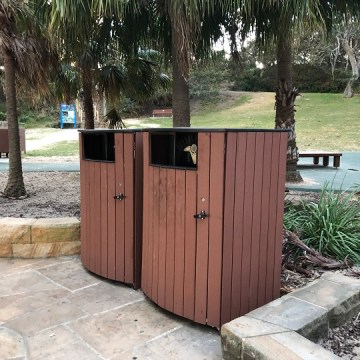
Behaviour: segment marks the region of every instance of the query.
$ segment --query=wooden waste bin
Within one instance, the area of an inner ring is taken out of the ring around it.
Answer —
[[[80,135],[80,172],[81,194],[81,261],[87,269],[103,277],[130,284],[136,288],[140,287],[141,267],[142,211],[142,154],[142,132],[127,130],[81,130]]]
[[[160,306],[174,313],[199,323],[217,327],[258,307],[278,297],[280,293],[280,282],[283,214],[287,137],[287,131],[266,130],[172,129],[154,129],[144,133],[143,253],[142,272],[142,289],[147,296]]]

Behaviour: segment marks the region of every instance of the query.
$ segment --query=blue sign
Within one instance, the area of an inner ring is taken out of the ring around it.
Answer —
[[[76,108],[75,104],[60,104],[60,128],[63,128],[64,124],[73,124],[75,129],[77,127],[76,120]]]

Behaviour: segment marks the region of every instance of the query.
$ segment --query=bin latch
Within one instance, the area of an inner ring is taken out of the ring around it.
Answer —
[[[208,218],[208,216],[204,210],[200,210],[202,211],[198,214],[195,214],[194,217],[195,219],[199,219],[204,220],[207,216]]]
[[[113,198],[117,200],[124,200],[125,196],[123,193],[121,193],[119,194],[114,196]]]

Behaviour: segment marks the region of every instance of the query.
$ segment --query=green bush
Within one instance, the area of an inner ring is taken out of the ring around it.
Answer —
[[[6,113],[2,112],[0,112],[0,121],[6,121]]]
[[[289,230],[297,233],[302,241],[308,246],[313,248],[323,255],[333,257],[339,260],[343,260],[349,258],[357,264],[360,264],[360,204],[359,200],[354,200],[355,193],[358,189],[351,192],[335,192],[328,183],[326,184],[321,191],[319,202],[302,202],[300,207],[289,206],[285,209],[284,226]]]

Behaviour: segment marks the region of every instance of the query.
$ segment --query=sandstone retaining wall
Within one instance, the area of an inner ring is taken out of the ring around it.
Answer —
[[[42,219],[20,218],[0,218],[0,257],[32,258],[45,257],[51,257],[67,255],[75,255],[80,253],[80,223],[77,218],[70,217],[66,218],[46,218]]]

